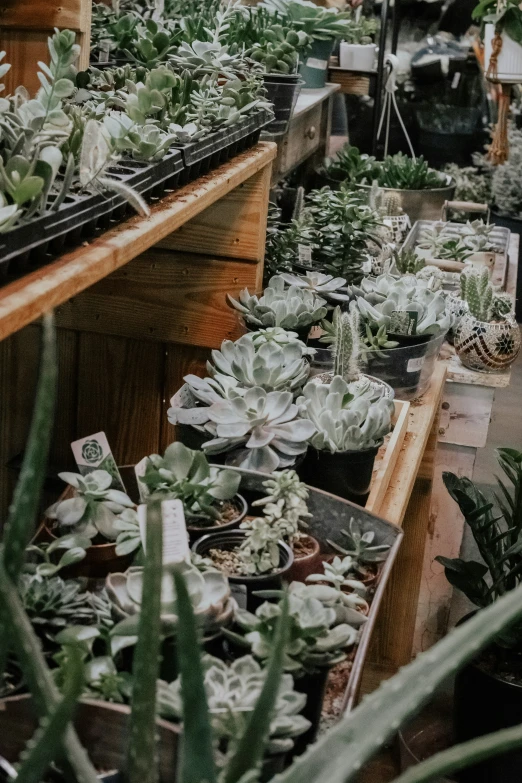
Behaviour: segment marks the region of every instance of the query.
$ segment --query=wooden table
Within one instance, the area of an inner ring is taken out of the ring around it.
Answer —
[[[307,161],[306,168],[311,170],[328,155],[333,101],[334,94],[340,89],[339,85],[333,84],[327,84],[323,89],[301,89],[287,133],[281,137],[266,137],[277,142],[278,146],[278,155],[273,167],[272,178],[273,183],[287,176],[296,168]]]
[[[7,463],[23,451],[34,398],[39,349],[39,326],[29,325],[50,308],[57,308],[59,367],[58,409],[50,458],[50,473],[74,467],[69,442],[104,429],[118,464],[133,464],[147,454],[161,452],[175,437],[166,415],[169,397],[181,386],[185,373],[203,371],[211,348],[218,348],[224,339],[236,339],[243,332],[236,314],[226,305],[225,294],[248,286],[252,291],[261,287],[271,167],[276,151],[276,144],[264,142],[156,203],[148,218],[134,217],[57,260],[0,289],[0,489],[0,511],[5,512],[12,488]]]

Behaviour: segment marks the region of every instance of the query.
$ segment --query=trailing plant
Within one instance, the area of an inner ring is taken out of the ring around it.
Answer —
[[[313,423],[298,418],[298,407],[292,402],[292,392],[266,392],[259,387],[254,387],[246,391],[244,396],[214,403],[208,410],[209,423],[205,426],[214,435],[213,439],[203,444],[203,448],[208,454],[231,452],[227,458],[228,464],[269,473],[280,468],[291,467],[294,463],[297,456],[306,452],[308,440],[314,432]]]
[[[330,344],[333,358],[333,371],[335,376],[339,376],[349,383],[358,379],[359,375],[359,362],[361,349],[360,344],[360,327],[358,310],[352,309],[350,313],[342,312],[339,306],[334,309],[331,323],[325,320],[321,323],[325,334],[319,339],[325,343]]]
[[[488,323],[505,320],[513,311],[513,302],[509,295],[495,292],[494,287],[490,281],[488,269],[484,267],[480,269],[471,269],[465,275],[461,275],[461,297],[467,303],[470,314],[480,321]]]
[[[113,476],[105,470],[96,470],[84,475],[66,472],[59,474],[60,478],[76,490],[75,496],[57,502],[47,509],[46,514],[48,519],[55,520],[60,529],[75,533],[92,541],[99,535],[108,540],[115,540],[118,533],[116,522],[117,516],[126,509],[136,507],[126,493],[112,488]]]
[[[522,217],[522,189],[520,177],[520,173],[522,166],[522,131],[511,126],[508,131],[509,147],[509,157],[505,163],[491,168],[491,199],[497,211],[503,216],[518,218]]]
[[[358,381],[354,383],[347,383],[341,376],[335,376],[330,384],[309,383],[304,387],[303,396],[298,398],[297,403],[302,416],[310,419],[317,431],[310,439],[310,443],[315,449],[328,451],[332,453],[370,449],[381,445],[384,437],[391,431],[391,418],[393,411],[393,402],[387,398],[373,399],[375,392],[368,381]]]
[[[326,314],[326,301],[310,290],[292,285],[285,289],[285,280],[280,276],[275,276],[270,279],[269,283],[262,296],[251,295],[247,288],[241,291],[237,301],[227,293],[227,300],[230,306],[242,314],[247,325],[254,327],[278,326],[287,329],[304,329],[322,320]]]
[[[243,656],[228,664],[210,655],[204,655],[202,659],[205,691],[212,728],[214,745],[225,745],[224,752],[230,754],[243,734],[268,673],[251,655]],[[271,721],[266,750],[268,754],[289,752],[294,746],[293,739],[306,731],[310,726],[310,722],[300,714],[306,702],[306,696],[294,690],[293,680],[291,674],[282,674],[273,715]],[[181,678],[169,684],[160,680],[158,684],[158,709],[161,717],[177,722],[181,720],[183,709],[181,693]]]

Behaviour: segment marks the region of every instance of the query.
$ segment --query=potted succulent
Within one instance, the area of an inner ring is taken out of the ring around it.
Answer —
[[[472,270],[466,275],[463,294],[469,311],[461,317],[454,339],[455,349],[460,360],[466,367],[481,372],[498,372],[510,366],[519,354],[521,345],[520,331],[513,315],[513,303],[509,295],[495,292],[489,278],[488,272],[485,268],[479,271]]]
[[[473,11],[472,17],[483,25],[485,50],[484,68],[486,76],[503,83],[517,83],[522,81],[522,34],[521,30],[522,14],[520,7],[514,0],[508,0],[504,3],[500,3],[495,0],[481,0]]]
[[[354,300],[349,307],[358,309],[361,317],[364,355],[369,373],[387,382],[398,395],[415,395],[418,388],[426,357],[434,358],[437,354],[445,334],[451,325],[452,317],[447,307],[445,294],[440,290],[433,291],[429,280],[423,280],[411,275],[406,275],[398,279],[389,274],[384,274],[374,278],[365,278],[359,287],[353,286],[349,289]]]
[[[267,677],[267,671],[250,655],[243,656],[227,664],[218,658],[205,654],[202,659],[205,691],[214,740],[224,755],[243,732]],[[306,703],[306,696],[295,690],[292,675],[286,672],[281,678],[262,766],[261,781],[267,782],[278,772],[283,771],[287,754],[293,749],[295,739],[309,729],[310,723],[301,713]],[[158,681],[158,712],[161,717],[178,724],[182,721],[183,711],[181,678],[169,683]]]
[[[361,15],[359,19],[352,20],[352,24],[348,30],[340,44],[339,57],[339,63],[341,68],[351,71],[363,71],[368,72],[373,70],[376,49],[376,45],[373,41],[377,30],[377,21],[372,17],[366,17]]]
[[[43,533],[55,541],[65,534],[78,535],[87,540],[86,555],[82,560],[69,566],[69,573],[73,576],[86,576],[94,578],[104,578],[108,572],[126,567],[130,561],[128,555],[116,553],[116,540],[120,532],[118,525],[121,514],[125,512],[135,516],[135,504],[126,493],[113,487],[113,476],[105,470],[96,470],[84,475],[67,472],[60,473],[59,477],[69,485],[59,500],[47,509],[43,525]]]
[[[447,306],[452,315],[452,324],[447,333],[447,339],[449,343],[453,345],[456,332],[463,316],[469,311],[465,293],[466,289],[466,282],[467,272],[463,271],[460,276],[459,281],[459,291],[447,291],[446,298]]]
[[[520,502],[522,483],[522,452],[508,448],[497,449],[497,459],[503,475],[497,478],[497,491],[493,497],[486,496],[470,479],[447,472],[443,473],[444,484],[460,509],[478,547],[481,561],[436,557],[444,567],[447,579],[457,590],[462,591],[472,604],[479,609],[496,602],[505,593],[514,589],[520,582],[520,556],[518,543],[520,519]],[[520,653],[522,638],[521,620],[495,639],[493,643],[479,654],[456,676],[454,696],[454,728],[456,742],[465,741],[498,729],[520,724],[522,717],[522,688],[519,681]],[[519,779],[522,769],[522,755],[519,749],[500,757],[482,762],[458,778],[466,782],[481,783],[492,780],[500,780],[511,783]]]
[[[494,224],[486,223],[479,219],[459,226],[437,221],[431,228],[425,228],[421,230],[415,249],[416,253],[429,263],[458,271],[462,269],[462,263],[479,267],[484,266],[491,272],[495,264],[495,253],[500,251],[493,240]]]
[[[346,651],[357,643],[360,630],[368,619],[350,606],[348,594],[327,585],[305,585],[299,582],[294,582],[289,585],[288,636],[284,654],[284,670],[293,674],[296,689],[307,697],[303,714],[311,723],[310,729],[296,741],[294,751],[298,755],[317,735],[327,681],[331,668],[346,659]],[[280,603],[263,603],[256,609],[255,614],[239,610],[236,617],[237,630],[225,630],[226,637],[239,647],[248,649],[254,657],[262,661],[266,660],[273,645],[277,624],[282,608]],[[266,595],[271,599],[282,598],[282,593],[270,591]]]
[[[166,448],[164,456],[154,455],[147,457],[138,482],[144,486],[140,491],[145,497],[149,495],[164,495],[182,500],[189,538],[192,542],[205,533],[238,528],[247,511],[246,501],[238,492],[240,477],[234,471],[210,466],[204,452],[191,450],[178,441]],[[138,526],[137,537],[136,529],[123,532],[117,540],[117,551],[121,552],[126,541],[126,551],[132,551],[141,544]]]
[[[364,505],[369,491],[375,457],[384,438],[391,430],[391,418],[394,408],[393,403],[386,397],[375,399],[376,391],[367,379],[348,384],[341,376],[334,376],[330,384],[307,383],[297,403],[302,416],[310,419],[316,429],[310,440],[310,447],[305,459],[298,469],[300,474],[307,483],[337,495]]]
[[[301,339],[306,339],[312,325],[317,324],[324,318],[327,312],[326,301],[309,289],[293,285],[286,288],[284,279],[277,275],[272,277],[261,296],[251,295],[247,288],[241,291],[237,300],[227,294],[227,300],[230,306],[242,314],[247,328],[254,330],[260,328],[273,326],[296,331]]]

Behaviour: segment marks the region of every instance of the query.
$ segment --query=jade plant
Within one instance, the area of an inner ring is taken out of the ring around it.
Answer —
[[[84,475],[66,472],[59,474],[60,478],[74,488],[75,492],[73,496],[57,502],[47,509],[46,514],[47,518],[55,521],[60,532],[74,532],[92,541],[99,536],[109,540],[115,540],[118,534],[116,524],[117,516],[127,509],[132,509],[135,505],[126,493],[112,487],[113,478],[111,474],[104,470],[96,470]]]
[[[490,280],[487,268],[472,269],[460,277],[460,289],[461,297],[467,304],[469,313],[479,321],[489,323],[502,321],[508,318],[513,312],[513,301],[510,296],[504,293],[496,292]]]
[[[228,664],[210,655],[205,655],[202,660],[205,691],[215,744],[225,745],[224,753],[230,752],[242,735],[266,679],[267,671],[250,655],[243,656]],[[311,723],[300,714],[306,702],[306,696],[296,691],[291,674],[283,674],[280,681],[266,748],[267,754],[282,753],[292,750],[294,744],[293,739],[306,731]],[[181,722],[183,711],[181,678],[171,683],[158,682],[158,711],[161,717],[176,722]]]
[[[230,306],[242,314],[247,325],[253,328],[274,326],[292,330],[306,329],[322,320],[326,314],[326,301],[311,290],[292,285],[286,288],[284,278],[276,275],[270,279],[269,283],[261,296],[251,295],[247,288],[241,291],[237,301],[227,293],[227,300]]]
[[[334,376],[330,384],[307,383],[303,391],[303,395],[297,401],[301,415],[312,422],[316,431],[310,439],[310,444],[318,450],[332,453],[370,449],[381,445],[385,436],[391,431],[391,418],[393,411],[393,402],[387,398],[374,399],[375,392],[367,380],[348,383],[340,376]]]
[[[209,423],[205,426],[215,436],[203,444],[203,449],[209,454],[228,452],[227,463],[239,467],[247,468],[269,473],[280,468],[291,467],[299,455],[306,452],[308,440],[315,431],[313,423],[298,417],[298,407],[293,402],[292,392],[265,392],[261,387],[254,387],[247,390],[244,396],[214,403],[208,410]]]

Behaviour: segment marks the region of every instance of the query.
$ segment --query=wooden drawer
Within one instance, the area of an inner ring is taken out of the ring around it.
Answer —
[[[323,105],[319,105],[314,107],[309,111],[302,114],[292,121],[286,138],[283,143],[279,167],[279,172],[283,174],[291,170],[308,157],[318,148],[321,140],[321,124]]]

